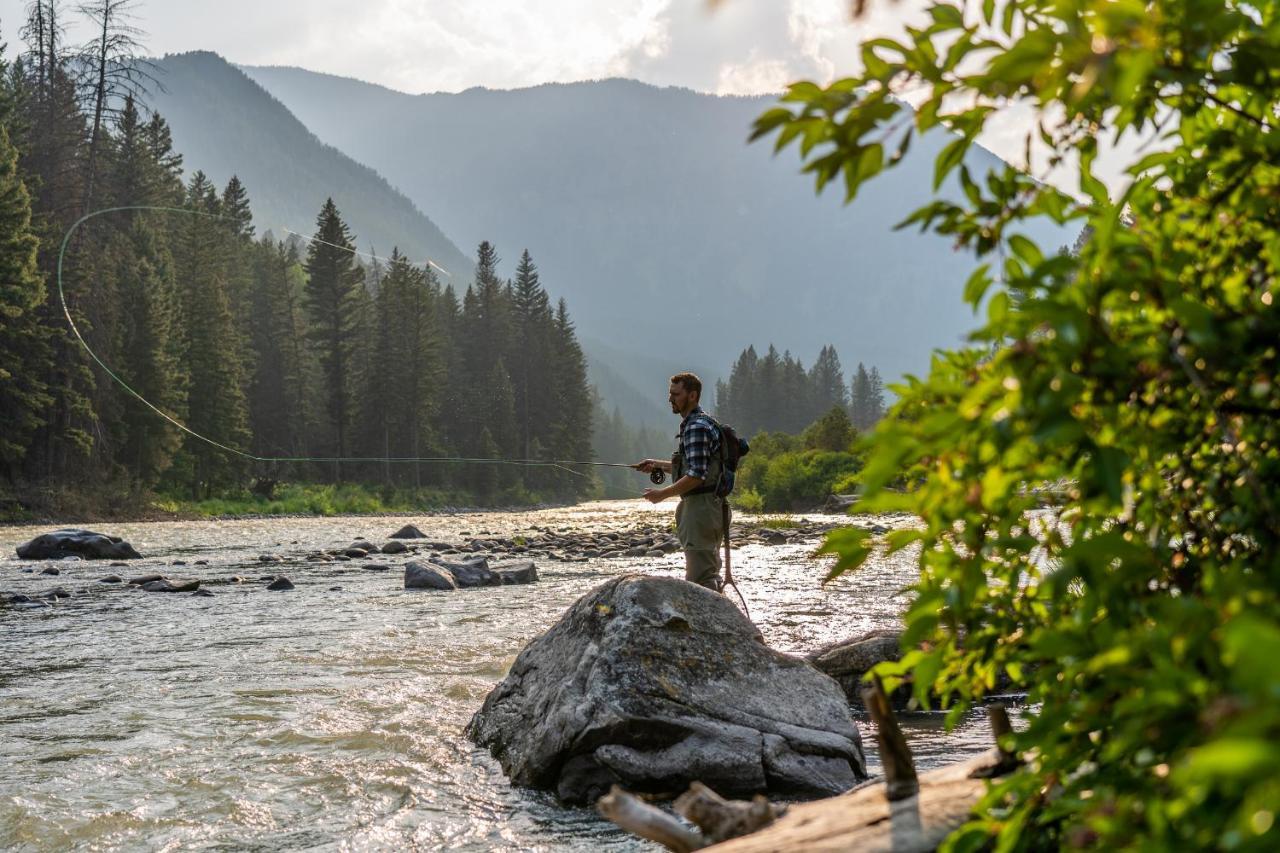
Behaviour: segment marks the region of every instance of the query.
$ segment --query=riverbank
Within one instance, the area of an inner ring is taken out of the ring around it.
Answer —
[[[110,487],[38,488],[0,490],[0,526],[39,524],[56,525],[227,519],[290,518],[355,516],[396,516],[414,514],[539,511],[569,504],[545,502],[532,495],[501,495],[486,505],[467,493],[434,489],[393,489],[355,484],[281,484],[269,498],[243,490],[201,500],[148,492],[138,493]]]

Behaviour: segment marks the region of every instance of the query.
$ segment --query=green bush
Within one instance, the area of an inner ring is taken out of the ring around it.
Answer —
[[[764,502],[762,496],[753,488],[748,487],[744,488],[735,487],[731,502],[739,511],[755,514],[761,513],[764,509]]]

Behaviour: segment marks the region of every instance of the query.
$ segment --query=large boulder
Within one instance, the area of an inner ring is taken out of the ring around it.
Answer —
[[[603,794],[614,782],[634,791],[673,796],[699,780],[726,797],[747,797],[758,792],[781,798],[829,797],[867,777],[860,738],[839,685],[801,659],[767,648],[753,624],[725,597],[679,579],[627,575],[608,582],[579,599],[559,622],[521,651],[506,679],[492,691],[467,727],[468,736],[494,753],[513,784],[552,790],[566,803],[585,803]]]
[[[22,559],[60,559],[70,556],[77,556],[87,559],[107,559],[116,560],[141,558],[140,554],[128,543],[120,538],[82,529],[61,529],[51,533],[43,534],[16,548],[17,556]]]
[[[425,534],[420,531],[414,524],[406,524],[397,531],[391,534],[389,538],[396,539],[421,539],[425,538]]]

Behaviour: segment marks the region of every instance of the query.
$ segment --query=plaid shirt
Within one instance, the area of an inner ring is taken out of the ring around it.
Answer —
[[[680,431],[677,437],[679,448],[685,459],[685,474],[705,480],[712,455],[718,452],[720,441],[718,432],[704,411],[698,406],[681,421]]]

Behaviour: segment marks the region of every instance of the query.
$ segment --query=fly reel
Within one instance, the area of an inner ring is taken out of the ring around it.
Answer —
[[[649,477],[650,481],[655,485],[661,485],[665,482],[666,478],[665,472],[661,468],[656,468],[650,472]]]

